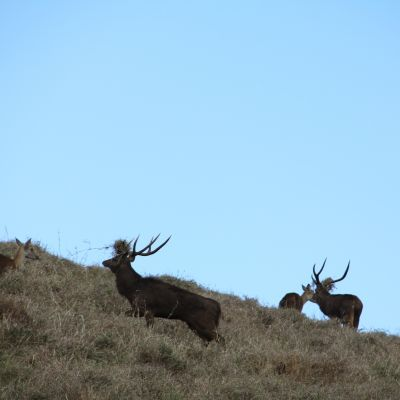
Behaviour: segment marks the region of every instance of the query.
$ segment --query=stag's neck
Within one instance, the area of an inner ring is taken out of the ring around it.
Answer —
[[[25,252],[23,246],[20,246],[17,251],[14,257],[13,261],[15,268],[19,268],[23,263],[25,258]]]
[[[329,294],[320,294],[317,299],[317,303],[322,311],[324,312],[328,312],[329,313],[330,311],[332,299],[330,299],[331,295]]]
[[[136,285],[143,279],[141,275],[136,272],[128,261],[120,266],[116,273],[116,282],[117,288],[120,294],[126,296],[130,293],[135,290]]]
[[[129,274],[130,280],[136,282],[144,278],[138,273],[130,266],[129,268],[129,272],[126,274]]]

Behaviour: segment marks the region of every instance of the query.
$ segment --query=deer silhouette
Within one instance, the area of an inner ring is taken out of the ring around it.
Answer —
[[[217,330],[221,314],[220,304],[214,300],[194,293],[153,277],[143,277],[134,270],[131,265],[137,256],[149,256],[156,253],[169,241],[170,237],[152,251],[151,246],[158,240],[159,235],[149,241],[149,244],[137,252],[136,248],[138,237],[134,242],[132,251],[126,251],[108,260],[103,261],[103,265],[108,268],[115,274],[117,291],[128,300],[132,308],[125,313],[137,317],[144,317],[148,326],[152,326],[155,318],[177,319],[183,321],[202,339],[207,343],[213,340],[223,342],[223,338],[218,334]]]
[[[350,294],[337,294],[333,295],[329,293],[329,289],[320,281],[319,277],[325,266],[326,258],[320,270],[317,274],[316,272],[314,263],[313,270],[313,274],[312,279],[316,287],[312,301],[318,304],[321,311],[327,316],[332,319],[335,318],[339,319],[342,324],[357,329],[359,324],[360,317],[363,307],[361,300],[357,296]],[[346,277],[350,267],[350,260],[342,277],[336,280],[330,279],[328,282],[332,287],[334,283],[341,281]]]

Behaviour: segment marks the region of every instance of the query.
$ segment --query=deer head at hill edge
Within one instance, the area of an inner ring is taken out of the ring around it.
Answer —
[[[39,257],[34,248],[32,244],[31,239],[28,240],[24,243],[20,241],[20,240],[16,238],[16,242],[18,246],[17,250],[15,253],[14,257],[11,257],[0,254],[0,274],[5,271],[11,269],[19,269],[23,265],[25,258],[26,258],[38,261]]]
[[[313,299],[314,293],[312,289],[310,283],[306,286],[302,285],[303,292],[300,296],[298,293],[292,292],[288,293],[283,297],[279,303],[279,308],[290,308],[295,309],[301,312],[305,303]]]

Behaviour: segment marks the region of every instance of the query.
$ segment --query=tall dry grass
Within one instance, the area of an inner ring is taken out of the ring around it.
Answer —
[[[52,255],[39,247],[40,261],[28,261],[19,271],[10,271],[0,277],[0,399],[42,400],[157,399],[169,400],[190,399],[283,399],[287,400],[338,399],[400,399],[400,338],[382,333],[358,333],[329,321],[313,321],[294,311],[262,307],[257,301],[209,291],[194,283],[167,276],[163,279],[221,302],[224,316],[220,329],[226,340],[226,347],[213,343],[206,347],[182,322],[156,319],[154,329],[146,328],[144,320],[126,317],[123,312],[128,309],[128,303],[117,293],[112,273],[100,267],[84,267]],[[0,243],[0,253],[13,254],[14,243]]]

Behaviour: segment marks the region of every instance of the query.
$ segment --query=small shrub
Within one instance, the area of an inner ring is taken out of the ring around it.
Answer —
[[[97,349],[107,349],[114,348],[116,345],[115,341],[109,336],[104,334],[96,338],[94,344]]]
[[[9,319],[15,322],[26,324],[31,323],[31,318],[28,314],[23,306],[13,301],[0,297],[0,319],[3,318]]]
[[[165,343],[161,343],[156,347],[148,347],[140,351],[138,356],[138,360],[143,363],[150,363],[162,365],[169,370],[173,372],[178,372],[182,371],[186,369],[186,362],[176,355],[173,349]]]

